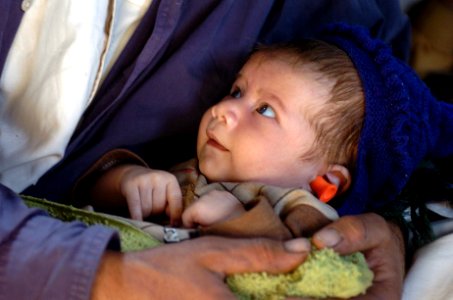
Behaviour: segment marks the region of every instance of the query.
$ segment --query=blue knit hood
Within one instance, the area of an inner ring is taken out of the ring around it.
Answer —
[[[353,172],[353,183],[343,198],[338,210],[340,215],[355,214],[377,209],[395,199],[408,181],[410,176],[424,158],[439,158],[453,155],[453,106],[435,99],[428,88],[407,64],[393,56],[391,48],[381,41],[372,37],[366,28],[336,22],[323,29],[319,38],[337,46],[348,54],[358,71],[365,94],[365,117],[359,143],[356,169]]]

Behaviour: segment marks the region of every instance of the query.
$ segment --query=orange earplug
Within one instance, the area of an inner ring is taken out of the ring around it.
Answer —
[[[326,203],[332,199],[336,194],[338,190],[337,186],[331,183],[330,183],[321,176],[317,176],[311,183],[310,181],[310,187],[322,202]]]

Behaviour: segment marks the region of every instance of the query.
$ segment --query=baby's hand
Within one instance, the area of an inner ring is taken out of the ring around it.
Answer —
[[[182,219],[184,227],[193,227],[196,225],[208,226],[218,222],[227,220],[237,216],[245,212],[243,205],[235,196],[228,192],[214,190],[205,194],[187,208],[182,215]]]
[[[165,171],[151,169],[139,166],[132,166],[124,174],[121,179],[120,185],[120,190],[122,194],[126,199],[130,214],[133,219],[140,220],[152,214],[159,214],[165,211],[170,218],[172,224],[180,220],[182,211],[182,197],[181,190],[177,181],[176,177],[172,174]]]

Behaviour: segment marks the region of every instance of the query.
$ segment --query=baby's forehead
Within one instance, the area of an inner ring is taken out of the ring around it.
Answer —
[[[282,49],[283,50],[274,50],[258,51],[253,53],[246,62],[240,72],[256,67],[268,64],[275,64],[279,65],[283,67],[288,67],[288,71],[293,71],[296,76],[300,76],[296,73],[304,73],[302,74],[314,73],[311,75],[317,75],[316,78],[324,77],[317,63],[311,62],[296,54]]]
[[[297,58],[297,55],[287,51],[271,50],[273,51],[260,51],[253,53],[249,59],[238,74],[238,78],[245,78],[257,76],[255,72],[269,72],[270,76],[274,75],[278,77],[282,76],[281,73],[283,71],[285,77],[290,77],[291,79],[299,80],[306,87],[314,89],[313,95],[324,98],[329,97],[336,82],[336,79],[323,73],[315,63]],[[264,66],[273,66],[280,69],[280,73],[272,73],[271,71],[261,68]],[[309,83],[307,87],[307,82]]]
[[[251,54],[251,55],[246,63],[254,63],[256,64],[268,62],[277,62],[284,63],[290,65],[301,65],[307,63],[302,60],[300,56],[288,50],[280,49],[273,49],[271,50],[259,50]]]
[[[318,78],[324,77],[328,77],[321,69],[321,64],[310,60],[306,58],[302,55],[293,51],[286,49],[278,49],[276,50],[270,50],[258,51],[252,54],[244,66],[249,65],[257,65],[268,63],[277,63],[290,68],[293,72],[311,73],[316,74]]]

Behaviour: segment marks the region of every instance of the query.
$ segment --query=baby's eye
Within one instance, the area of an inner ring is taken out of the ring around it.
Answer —
[[[240,89],[236,87],[230,92],[230,96],[237,99],[238,97],[239,99],[242,95],[242,93]]]
[[[256,110],[258,113],[266,117],[271,118],[275,118],[276,116],[275,112],[273,108],[267,104],[261,104]]]

